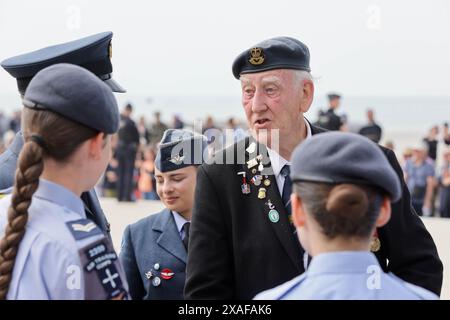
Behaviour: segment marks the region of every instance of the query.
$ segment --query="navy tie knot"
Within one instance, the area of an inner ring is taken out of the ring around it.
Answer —
[[[281,168],[280,174],[285,178],[289,176],[290,176],[290,166],[289,164],[285,164],[282,169]]]

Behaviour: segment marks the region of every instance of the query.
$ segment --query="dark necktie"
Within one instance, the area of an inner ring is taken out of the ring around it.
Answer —
[[[290,196],[292,192],[292,182],[290,176],[290,167],[288,164],[284,165],[280,173],[284,178],[284,181],[282,193],[282,201],[286,209],[286,211],[288,215],[289,221],[292,223],[290,216],[291,216],[291,205]]]
[[[182,241],[187,251],[188,248],[189,236],[190,222],[187,222],[183,225],[182,230],[184,230],[184,235],[185,235]]]

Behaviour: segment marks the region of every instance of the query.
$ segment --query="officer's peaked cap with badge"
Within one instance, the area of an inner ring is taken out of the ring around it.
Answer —
[[[164,133],[159,145],[159,149],[155,161],[156,168],[162,172],[167,172],[172,171],[193,165],[201,165],[204,161],[207,154],[207,140],[205,136],[186,129],[167,129]]]
[[[235,78],[239,79],[241,74],[261,72],[276,69],[287,69],[302,70],[310,72],[310,55],[308,47],[305,44],[298,40],[290,37],[276,37],[261,42],[253,46],[239,55],[232,64],[232,71]]]
[[[56,64],[39,71],[30,82],[23,98],[23,103],[25,107],[41,110],[49,110],[69,119],[101,132],[108,134],[112,134],[118,131],[119,125],[119,112],[117,102],[111,89],[102,81],[91,72],[81,67],[70,64]]]
[[[28,53],[9,58],[1,62],[1,66],[17,80],[19,92],[23,95],[31,79],[41,70],[51,65],[61,63],[68,63],[80,66],[92,72],[105,82],[115,92],[126,92],[118,83],[113,80],[112,75],[113,68],[111,63],[112,51],[111,43],[113,34],[112,32],[104,32],[73,41],[48,47]]]
[[[314,135],[303,142],[294,150],[292,158],[291,178],[293,182],[315,182],[333,184],[351,183],[377,187],[390,196],[392,202],[398,201],[401,196],[401,184],[399,178],[379,146],[365,137],[353,133],[335,132],[328,132]]]

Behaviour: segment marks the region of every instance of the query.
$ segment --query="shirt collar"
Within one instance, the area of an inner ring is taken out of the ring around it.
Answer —
[[[181,233],[183,227],[186,222],[190,222],[183,217],[183,216],[178,213],[174,211],[172,211],[173,216],[177,227],[178,232]]]
[[[64,187],[60,185],[41,178],[39,181],[39,186],[34,195],[33,196],[37,197],[67,208],[72,211],[79,214],[84,217],[85,217],[84,205],[80,197],[79,197],[71,191]]]
[[[286,164],[291,165],[291,162],[282,157],[278,152],[267,147],[268,154],[271,162],[271,166],[275,176],[279,175],[282,169]],[[310,138],[312,136],[312,132],[311,127],[309,123],[305,117],[304,121],[306,125],[307,133],[305,140],[306,139]]]
[[[374,254],[368,251],[340,251],[338,252],[329,252],[320,254],[314,257],[313,258],[307,270],[308,275],[331,274],[354,273],[367,273],[367,267],[371,265],[380,266]]]

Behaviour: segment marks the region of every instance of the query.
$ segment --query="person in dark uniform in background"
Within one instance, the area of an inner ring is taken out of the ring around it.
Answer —
[[[314,86],[310,73],[308,48],[300,41],[287,37],[278,37],[261,42],[240,54],[233,63],[233,74],[241,83],[243,107],[252,136],[247,138],[216,154],[212,160],[199,167],[198,171],[188,256],[185,295],[186,299],[250,299],[263,290],[270,289],[303,273],[308,263],[308,256],[301,247],[290,219],[290,196],[293,187],[289,177],[291,155],[295,147],[304,140],[325,131],[307,122],[303,115],[310,108],[313,98]],[[401,181],[402,197],[392,204],[392,219],[373,234],[371,247],[384,271],[389,271],[404,280],[439,294],[442,285],[443,267],[433,240],[420,219],[411,207],[410,195],[403,180],[403,173],[392,150],[380,147]]]
[[[322,128],[327,130],[336,131],[340,130],[344,123],[343,119],[334,112],[339,108],[341,96],[335,93],[328,94],[329,105],[329,109],[326,111],[320,111],[318,120],[316,125]]]
[[[136,156],[139,146],[140,137],[139,132],[135,123],[131,118],[131,114],[133,110],[131,104],[127,104],[124,109],[121,115],[121,123],[118,135],[118,141],[116,153],[118,164],[117,172],[118,176],[117,187],[117,197],[118,201],[133,201],[132,195],[133,191],[133,180]]]
[[[368,109],[366,114],[367,116],[368,123],[359,130],[359,134],[364,136],[376,143],[379,143],[381,139],[382,135],[382,128],[375,122],[374,117],[374,112],[372,109]]]
[[[435,164],[437,157],[439,140],[438,142],[439,127],[437,126],[433,126],[430,130],[427,136],[423,138],[423,142],[426,144],[428,151],[428,156],[433,162]]]
[[[159,213],[151,215],[127,227],[124,233],[120,257],[124,267],[130,287],[130,293],[133,299],[183,299],[183,290],[185,282],[185,273],[190,223],[194,198],[194,193],[196,182],[197,168],[203,161],[203,154],[207,147],[207,138],[188,130],[170,129],[164,133],[155,162],[155,173],[157,181],[157,192],[166,208]]]
[[[7,59],[1,62],[1,66],[17,80],[19,93],[23,96],[29,83],[37,72],[51,65],[58,63],[69,63],[81,66],[95,74],[109,86],[113,92],[126,92],[118,83],[113,80],[112,75],[113,68],[111,62],[112,49],[111,44],[113,32],[104,32],[62,44],[48,47],[32,52]],[[4,153],[0,154],[0,194],[4,194],[11,193],[13,185],[17,159],[24,142],[22,133],[18,132],[15,137],[13,142]],[[110,231],[110,226],[102,210],[94,189],[84,193],[80,196],[85,205],[86,213],[100,228],[109,235]]]

